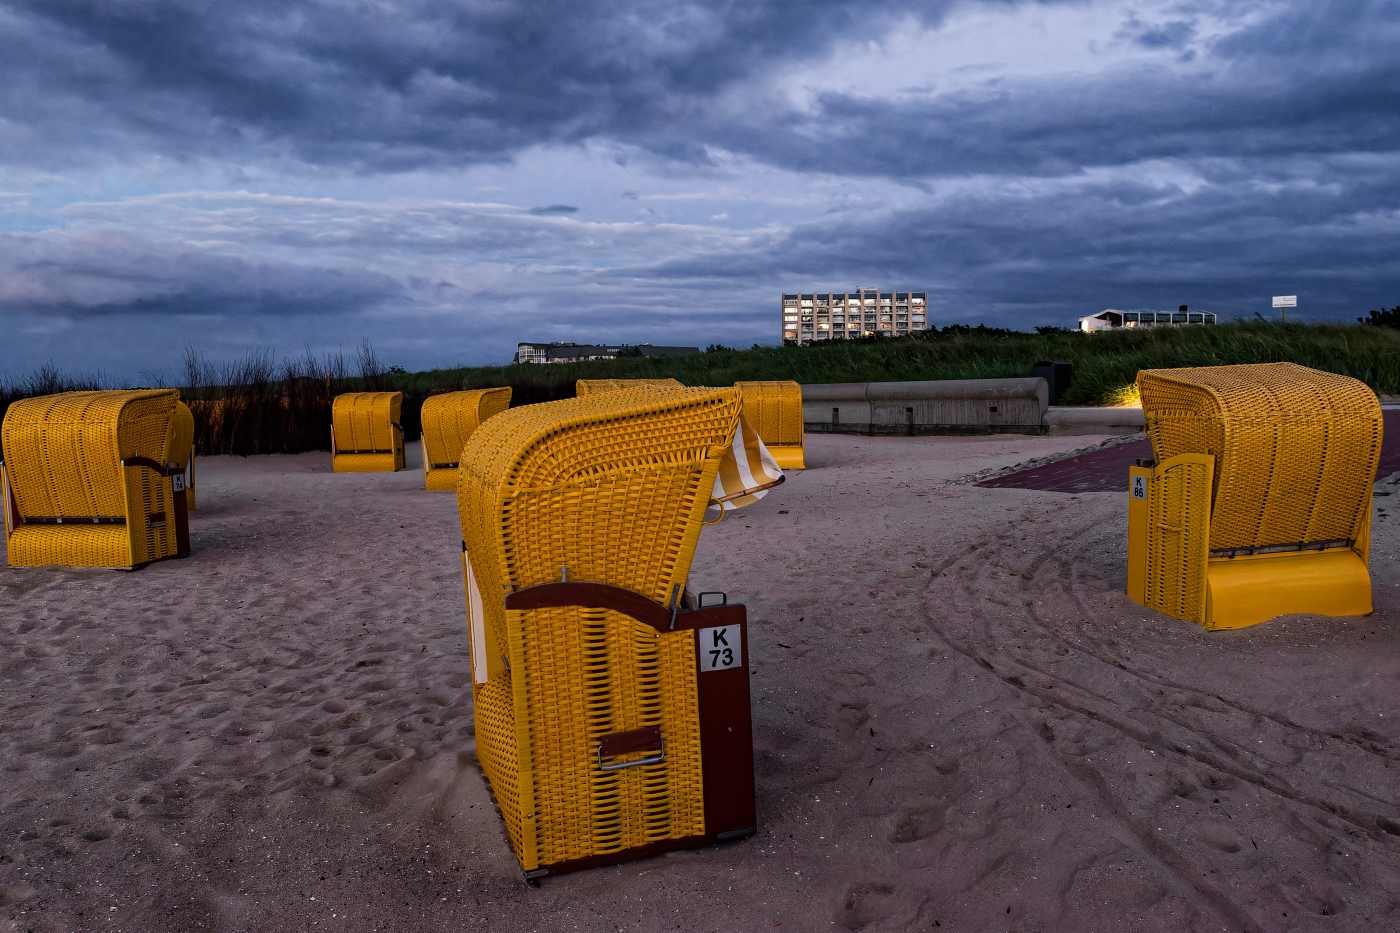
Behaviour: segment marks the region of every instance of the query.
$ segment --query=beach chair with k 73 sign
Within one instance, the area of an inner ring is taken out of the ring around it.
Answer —
[[[189,457],[192,426],[178,417],[179,392],[171,389],[75,392],[26,399],[10,404],[0,431],[4,459],[0,485],[3,489],[8,561],[11,566],[65,565],[132,569],[162,558],[185,556],[190,548],[183,461]]]
[[[1137,381],[1156,460],[1129,468],[1128,596],[1143,605],[1212,630],[1241,628],[1294,612],[1331,616],[1365,615],[1373,611],[1368,567],[1372,489],[1381,451],[1382,417],[1376,394],[1357,380],[1286,363],[1141,371]]]
[[[481,424],[463,449],[458,490],[475,696],[477,750],[523,870],[533,878],[751,834],[755,829],[746,611],[717,593],[684,599],[687,574],[724,459],[732,454],[740,428],[739,395],[734,389],[639,387],[512,409]]]
[[[394,472],[404,467],[403,434],[401,423],[402,392],[391,392],[361,392],[341,394],[334,399],[332,411],[332,451],[334,472]]]

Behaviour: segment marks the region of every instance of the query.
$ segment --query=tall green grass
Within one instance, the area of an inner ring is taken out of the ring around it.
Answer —
[[[746,380],[790,380],[813,383],[1028,377],[1039,360],[1066,360],[1074,365],[1074,379],[1061,405],[1111,405],[1130,401],[1130,389],[1140,369],[1287,361],[1356,378],[1381,394],[1400,395],[1400,329],[1384,326],[1284,324],[1257,320],[1218,325],[1084,333],[1047,329],[1033,334],[993,328],[954,326],[906,338],[870,338],[803,347],[754,347],[745,351],[715,346],[703,353],[679,357],[633,357],[583,363],[462,368],[406,373],[384,367],[368,342],[348,358],[341,354],[278,359],[271,350],[251,350],[243,359],[217,364],[189,349],[181,392],[196,416],[196,449],[202,454],[290,453],[329,449],[331,404],[336,394],[360,390],[396,390],[404,392],[403,419],[406,440],[418,439],[422,402],[435,392],[511,385],[514,406],[571,397],[578,378],[672,378],[691,386],[723,386]],[[0,412],[16,399],[64,391],[113,387],[102,377],[69,378],[48,365],[19,380],[0,377]]]
[[[1287,361],[1356,378],[1383,394],[1400,394],[1400,329],[1372,326],[1283,324],[1259,320],[1221,325],[1123,330],[1086,334],[1075,331],[1019,332],[993,328],[954,326],[906,338],[875,337],[808,346],[760,347],[744,350],[714,347],[702,354],[679,357],[625,358],[569,364],[529,364],[430,371],[397,377],[399,387],[453,383],[462,388],[512,385],[516,404],[572,396],[576,378],[674,378],[686,385],[728,385],[741,380],[793,380],[803,384],[848,382],[1030,377],[1036,361],[1063,360],[1074,364],[1074,379],[1061,405],[1118,405],[1140,369]]]

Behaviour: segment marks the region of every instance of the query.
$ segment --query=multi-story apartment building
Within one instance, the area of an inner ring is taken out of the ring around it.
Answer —
[[[805,345],[817,341],[845,339],[876,334],[892,336],[902,336],[927,329],[926,292],[882,292],[875,288],[862,288],[850,293],[782,294],[782,337],[785,344]]]

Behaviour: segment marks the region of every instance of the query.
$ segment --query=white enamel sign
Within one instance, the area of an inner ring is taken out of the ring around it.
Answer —
[[[1146,487],[1147,477],[1142,475],[1132,475],[1131,495],[1133,498],[1146,499]]]
[[[698,629],[698,646],[701,672],[723,670],[739,666],[743,663],[740,626],[735,625]]]

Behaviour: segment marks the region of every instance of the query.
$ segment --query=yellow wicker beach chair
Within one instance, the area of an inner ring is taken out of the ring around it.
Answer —
[[[1377,397],[1360,381],[1286,363],[1141,371],[1137,380],[1156,460],[1130,468],[1128,595],[1138,603],[1209,629],[1241,628],[1292,612],[1332,616],[1363,615],[1372,611],[1368,561],[1372,488],[1381,449],[1382,419]]]
[[[430,490],[456,490],[460,454],[468,438],[485,420],[508,409],[512,392],[510,387],[452,392],[431,396],[424,402],[421,415],[422,431],[421,443],[423,455],[426,488]]]
[[[801,386],[795,381],[734,382],[735,387],[741,391],[743,415],[753,426],[780,468],[785,469],[805,469],[804,426]]]
[[[576,397],[582,397],[631,388],[636,388],[648,386],[670,388],[684,388],[683,384],[673,378],[662,379],[576,379]]]
[[[189,427],[178,415],[179,393],[172,389],[64,393],[18,401],[9,406],[0,433],[4,456],[3,479],[8,561],[11,566],[58,565],[134,568],[159,559],[188,554],[189,538],[183,468],[172,459],[178,451],[189,452]]]
[[[740,411],[736,390],[637,388],[511,409],[484,422],[465,444],[458,490],[475,694],[477,752],[527,877],[570,871],[753,833],[755,828],[745,609],[737,604],[694,609],[682,594],[720,462],[732,444]]]
[[[402,392],[361,392],[338,395],[333,401],[332,422],[333,472],[392,472],[404,468],[403,433],[400,422],[402,401]]]

